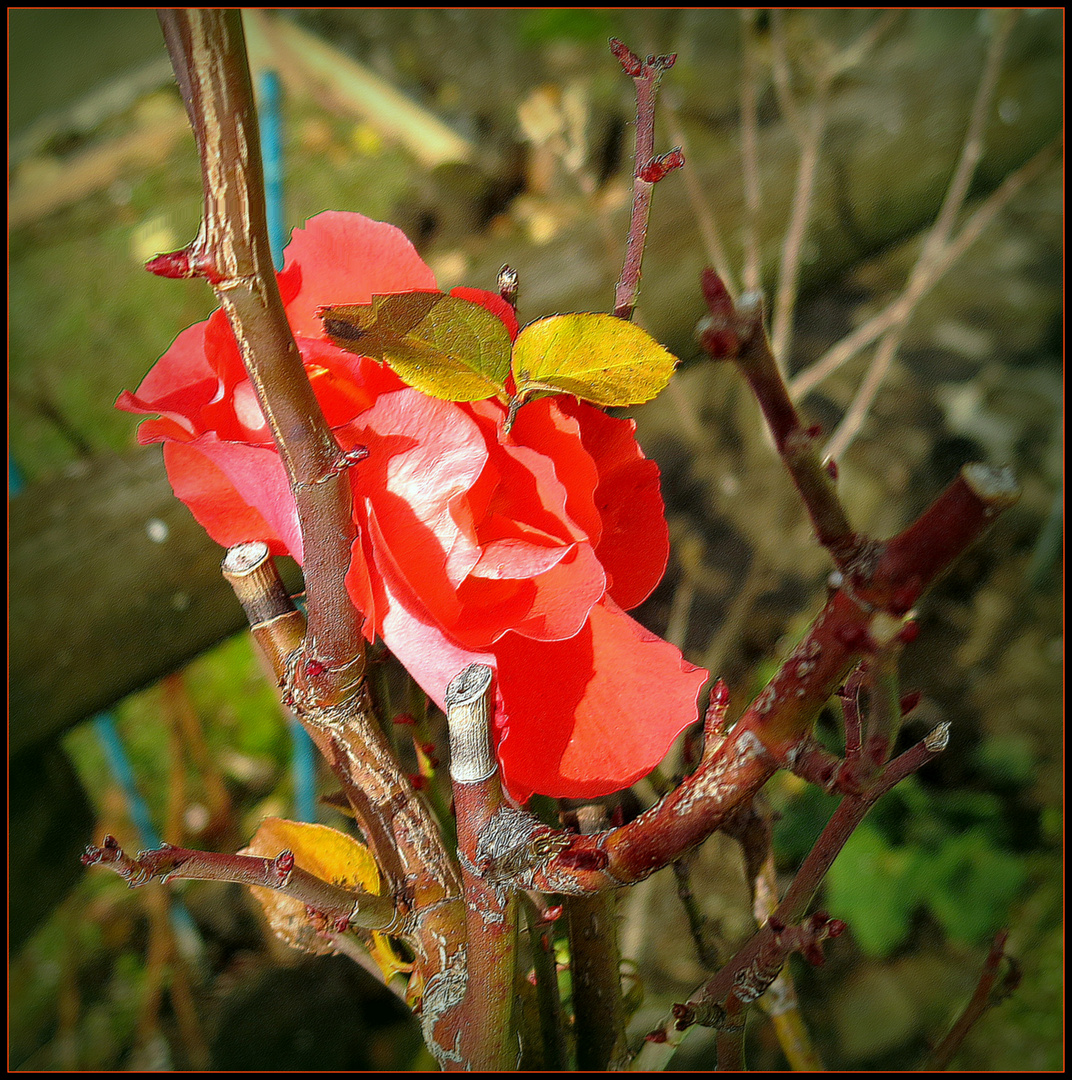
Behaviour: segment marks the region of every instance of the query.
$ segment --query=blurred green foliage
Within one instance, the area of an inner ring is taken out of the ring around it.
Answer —
[[[926,911],[954,942],[981,946],[1008,920],[1013,905],[1028,881],[1027,856],[1017,849],[1003,800],[988,792],[931,790],[913,776],[885,796],[849,839],[827,876],[824,904],[831,914],[848,922],[861,949],[870,956],[887,957],[909,940],[917,912]],[[809,851],[838,800],[809,786],[787,806],[774,834],[779,858],[796,864]]]

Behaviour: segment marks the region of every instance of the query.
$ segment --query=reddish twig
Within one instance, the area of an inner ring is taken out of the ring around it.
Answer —
[[[881,796],[944,750],[948,740],[948,724],[941,724],[923,740],[893,760],[883,772],[874,778],[869,790],[845,797],[829,821],[784,896],[763,927],[738,952],[727,965],[685,1003],[677,1005],[659,1027],[650,1032],[630,1068],[640,1070],[664,1067],[689,1024],[719,1024],[737,998],[744,1005],[771,984],[787,954],[786,942],[801,943],[804,955],[813,962],[821,962],[820,941],[842,931],[828,932],[838,921],[817,912],[798,929],[798,937],[784,938],[784,928],[800,921],[838,853],[868,811]]]
[[[256,856],[199,851],[165,844],[157,849],[141,851],[133,857],[126,854],[113,836],[107,835],[100,846],[90,845],[82,857],[83,866],[102,865],[110,867],[135,889],[156,878],[162,883],[177,879],[216,880],[270,888],[301,902],[322,915],[329,925],[351,925],[371,929],[396,931],[401,927],[392,899],[332,884],[296,867],[294,853],[286,849],[272,859]]]
[[[658,86],[663,72],[673,66],[677,55],[649,56],[643,61],[618,39],[611,39],[610,46],[626,73],[634,79],[637,96],[637,110],[634,164],[634,185],[631,217],[625,258],[621,275],[616,285],[613,315],[630,320],[636,305],[653,185],[670,172],[684,164],[684,157],[679,147],[659,156],[654,156],[654,115]]]
[[[458,1031],[456,980],[466,965],[459,876],[423,803],[416,798],[374,716],[366,680],[361,617],[344,586],[355,531],[347,471],[361,456],[343,454],[321,414],[285,316],[269,252],[257,128],[239,11],[208,9],[165,9],[160,18],[201,156],[205,211],[200,234],[188,248],[155,261],[150,268],[170,276],[204,276],[213,285],[228,316],[249,375],[287,471],[301,526],[309,622],[295,610],[278,587],[266,582],[257,562],[230,577],[242,598],[286,700],[337,774],[378,864],[392,901],[406,921],[404,931],[417,956],[415,962],[422,985],[426,1040],[433,1052],[453,1045]]]
[[[303,714],[307,730],[335,773],[373,849],[379,867],[402,914],[410,916],[400,933],[416,950],[416,967],[424,985],[422,1021],[428,1046],[436,1054],[452,1054],[461,1022],[459,985],[465,977],[465,928],[460,879],[422,800],[413,793],[379,730],[374,741],[365,738],[367,691],[363,683],[352,701],[333,711],[329,722]],[[253,635],[286,696],[293,693],[293,665],[302,657],[299,646],[305,635],[305,621],[288,596],[264,544],[258,543],[234,546],[224,561],[224,573],[249,616]]]
[[[1016,960],[1004,952],[1009,932],[1003,929],[995,936],[973,995],[943,1040],[935,1049],[926,1066],[927,1071],[946,1070],[968,1033],[988,1009],[999,1003],[1016,990],[1021,978],[1020,967]],[[1004,975],[1000,974],[1003,960],[1006,965]]]
[[[763,412],[777,449],[790,473],[814,525],[819,542],[829,550],[836,564],[843,574],[851,573],[866,550],[866,541],[854,531],[837,495],[834,478],[819,456],[817,444],[820,432],[817,428],[805,428],[790,398],[764,329],[762,309],[757,294],[748,294],[735,303],[718,276],[709,268],[702,274],[702,288],[710,314],[700,323],[699,334],[701,344],[713,359],[733,359],[749,383]]]
[[[260,405],[275,440],[295,498],[303,535],[305,580],[310,622],[306,654],[321,661],[326,671],[349,666],[361,644],[361,617],[349,599],[344,580],[354,533],[346,459],[321,412],[284,313],[268,244],[258,126],[239,10],[160,9],[160,20],[199,150],[205,199],[202,225],[196,239],[184,250],[155,258],[146,268],[167,277],[203,277],[211,284],[227,314]]]
[[[779,767],[790,767],[810,745],[811,729],[820,710],[862,656],[890,646],[905,631],[905,614],[913,602],[1015,497],[1015,487],[1006,473],[970,465],[914,524],[887,543],[875,545],[868,560],[861,560],[854,574],[835,591],[803,639],[759,697],[749,707],[717,751],[661,801],[628,824],[591,837],[558,832],[519,812],[512,821],[510,839],[494,871],[521,887],[570,894],[597,891],[639,881],[694,847],[745,805]],[[913,760],[911,750],[891,764],[882,775],[888,779]]]

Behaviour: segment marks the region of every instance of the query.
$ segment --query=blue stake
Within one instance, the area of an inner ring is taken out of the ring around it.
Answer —
[[[266,70],[258,78],[258,107],[265,188],[267,226],[274,265],[277,271],[283,267],[283,250],[286,240],[283,188],[281,86],[277,72]],[[316,756],[311,738],[298,721],[290,716],[289,722],[292,744],[292,777],[295,818],[305,822],[316,822]]]

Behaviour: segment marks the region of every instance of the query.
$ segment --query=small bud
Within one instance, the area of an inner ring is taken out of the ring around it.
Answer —
[[[675,148],[665,154],[651,158],[645,165],[640,168],[637,174],[638,178],[649,183],[656,183],[672,171],[683,166],[686,160],[680,148]]]
[[[626,73],[632,77],[637,77],[641,74],[643,66],[640,58],[619,39],[611,38],[609,44],[613,55],[618,59]]]
[[[552,923],[558,920],[563,915],[563,905],[560,904],[549,907],[542,912],[540,922]]]
[[[197,276],[197,272],[191,265],[188,249],[182,249],[178,251],[157,255],[146,263],[145,270],[157,276],[172,279],[183,279]]]
[[[519,284],[519,276],[517,270],[507,265],[503,265],[498,273],[497,286],[501,298],[512,306],[516,307]]]
[[[292,851],[284,848],[269,864],[269,871],[266,875],[267,883],[273,883],[278,887],[282,887],[287,884],[295,865],[295,857]]]
[[[909,644],[917,638],[919,633],[919,623],[914,621],[909,621],[904,626],[899,635],[899,640],[904,644]]]
[[[857,624],[851,624],[839,627],[835,630],[834,635],[841,645],[852,651],[874,651],[874,643],[866,628]]]
[[[834,480],[838,479],[839,470],[836,461],[832,458],[828,458],[825,463],[824,466],[829,476]]]

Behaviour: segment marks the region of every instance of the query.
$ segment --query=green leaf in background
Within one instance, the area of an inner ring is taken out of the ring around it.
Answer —
[[[966,833],[948,838],[940,850],[931,854],[921,876],[929,908],[951,938],[967,944],[983,944],[1008,920],[1011,906],[1024,887],[1027,877],[1025,869],[1014,855],[996,848],[980,827]]]
[[[912,915],[919,902],[916,884],[921,853],[917,848],[890,846],[880,832],[865,821],[852,834],[828,873],[826,881],[826,906],[831,914],[848,922],[856,941],[864,952],[879,957],[888,955],[901,944],[908,935]]]
[[[530,324],[521,331],[514,344],[512,366],[518,398],[536,391],[567,393],[603,406],[618,406],[644,402],[656,396],[666,385],[674,370],[676,358],[639,327],[608,314],[580,313],[550,316]]]
[[[371,304],[322,307],[319,313],[331,342],[348,351],[386,362],[407,384],[431,396],[452,401],[475,401],[502,394],[510,363],[511,338],[503,321],[478,304],[440,293],[416,292],[373,296]]]

